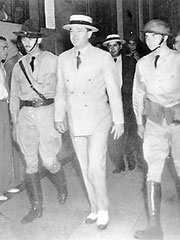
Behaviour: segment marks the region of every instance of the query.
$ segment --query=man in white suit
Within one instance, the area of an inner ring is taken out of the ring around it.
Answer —
[[[70,31],[70,39],[74,47],[70,50],[66,51],[59,56],[58,65],[58,79],[55,100],[55,127],[61,133],[65,132],[66,127],[65,115],[67,111],[69,129],[75,149],[81,168],[91,207],[91,211],[86,219],[86,223],[91,223],[96,222],[99,229],[105,229],[109,223],[108,208],[108,200],[106,188],[106,157],[108,134],[111,127],[112,127],[111,133],[114,133],[114,139],[118,139],[124,132],[124,120],[120,88],[118,84],[119,80],[112,57],[109,53],[98,48],[92,46],[89,42],[92,33],[99,30],[92,24],[92,18],[84,15],[71,15],[69,24],[64,25],[63,28]],[[107,89],[110,104],[108,104],[106,90]]]

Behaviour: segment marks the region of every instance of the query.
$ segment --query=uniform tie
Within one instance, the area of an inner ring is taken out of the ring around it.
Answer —
[[[117,60],[117,58],[114,58],[114,62],[118,61]]]
[[[155,69],[157,66],[157,62],[160,56],[161,55],[156,55],[155,58],[154,63]]]
[[[30,65],[33,73],[34,70],[34,62],[35,58],[34,55],[31,59]]]
[[[77,60],[77,68],[78,70],[81,63],[80,52],[80,51],[78,51]]]

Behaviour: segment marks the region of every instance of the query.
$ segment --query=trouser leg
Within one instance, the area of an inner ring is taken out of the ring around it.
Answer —
[[[119,139],[115,140],[113,139],[114,135],[110,133],[108,139],[108,150],[110,159],[112,162],[115,168],[113,171],[113,173],[122,173],[120,172],[125,171],[124,151],[124,138],[122,135]]]
[[[48,172],[47,176],[49,179],[54,185],[57,191],[58,195],[58,200],[60,204],[64,204],[67,198],[68,194],[67,186],[66,182],[66,178],[62,165],[59,170],[57,172],[53,173],[49,171]]]
[[[161,226],[160,214],[161,202],[161,184],[157,182],[147,182],[147,200],[148,220],[148,225],[146,229],[136,231],[134,237],[138,239],[147,240],[162,240],[163,238],[163,234]]]
[[[27,223],[31,222],[35,219],[41,217],[43,212],[43,197],[41,184],[40,177],[38,172],[34,173],[32,173],[30,174],[26,173],[25,176],[25,180],[27,193],[31,206],[31,207],[27,215],[24,217],[23,218],[21,222],[23,223]]]

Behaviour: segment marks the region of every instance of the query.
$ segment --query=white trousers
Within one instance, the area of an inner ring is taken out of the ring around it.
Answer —
[[[91,207],[91,212],[95,213],[99,210],[106,210],[109,204],[108,199],[106,185],[106,160],[107,146],[109,130],[111,125],[111,117],[109,116],[99,124],[92,135],[84,136],[71,136],[77,156],[79,161],[83,176],[88,195],[89,200]]]

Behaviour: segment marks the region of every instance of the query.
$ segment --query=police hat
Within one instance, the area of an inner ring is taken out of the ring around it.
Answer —
[[[35,20],[29,19],[27,20],[23,23],[20,31],[18,32],[12,32],[16,35],[21,37],[34,38],[38,38],[47,37],[47,35],[46,35],[42,33],[41,34],[41,29],[38,22]]]

